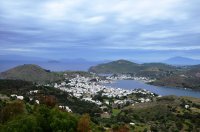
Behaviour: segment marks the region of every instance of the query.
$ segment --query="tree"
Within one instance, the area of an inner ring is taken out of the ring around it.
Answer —
[[[85,114],[79,119],[78,123],[78,127],[77,128],[78,132],[89,132],[90,130],[90,116],[87,114]]]
[[[55,96],[44,96],[41,101],[41,103],[46,105],[50,107],[54,107],[55,106],[57,101],[55,100],[57,100]]]
[[[74,116],[73,116],[69,113],[60,111],[59,109],[55,108],[51,110],[50,114],[49,123],[50,121],[50,126],[53,132],[54,131],[59,131],[74,132],[76,131],[77,123],[77,121]]]
[[[50,126],[48,125],[50,124],[49,120],[50,114],[50,110],[47,106],[43,105],[38,105],[40,106],[35,106],[34,111],[34,113],[36,117],[38,123],[42,130],[42,131],[46,131],[50,132],[51,130]]]

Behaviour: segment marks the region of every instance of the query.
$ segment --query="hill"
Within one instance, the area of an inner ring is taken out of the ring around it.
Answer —
[[[127,73],[134,72],[140,69],[140,65],[126,60],[116,60],[118,61],[114,61],[107,63],[101,64],[96,66],[90,67],[89,70],[90,72],[99,73]]]
[[[29,81],[39,83],[46,83],[59,80],[62,78],[55,73],[51,72],[48,70],[46,70],[36,65],[30,64],[26,64],[24,65],[18,66],[7,71],[0,73],[0,78],[3,79],[21,80]]]
[[[168,76],[175,72],[179,71],[179,68],[174,66],[169,65],[161,63],[148,63],[140,64],[134,63],[130,61],[124,60],[118,60],[112,62],[106,63],[91,67],[89,70],[89,72],[99,73],[112,74],[133,74],[137,76],[149,77],[156,78],[162,77],[164,76]]]

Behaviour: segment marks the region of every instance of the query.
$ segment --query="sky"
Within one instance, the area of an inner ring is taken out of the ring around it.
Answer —
[[[200,7],[199,9],[200,1],[198,0],[92,0],[8,0],[0,0],[0,55],[17,55],[41,57],[54,59],[71,58],[82,58],[90,60],[104,60],[125,59],[147,61],[157,61],[176,56],[182,56],[196,59],[200,59]]]

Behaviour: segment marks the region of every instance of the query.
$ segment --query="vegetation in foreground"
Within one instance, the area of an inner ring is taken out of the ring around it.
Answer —
[[[1,113],[0,120],[1,118],[1,123],[0,127],[2,132],[26,132],[28,131],[33,132],[37,131],[40,132],[44,131],[53,132],[59,131],[74,132],[78,131],[79,132],[85,132],[91,130],[98,130],[97,126],[93,123],[90,120],[89,114],[85,114],[81,116],[63,111],[57,107],[56,106],[44,105],[45,104],[39,105],[31,105],[27,103],[20,101],[13,101],[11,102],[0,102],[4,104],[1,107]]]
[[[29,82],[14,80],[1,80],[0,85],[0,113],[0,130],[4,132],[17,131],[15,132],[32,131],[49,131],[84,132],[102,132],[106,131],[111,132],[123,132],[164,131],[176,132],[177,131],[192,131],[196,132],[200,131],[200,99],[187,97],[168,96],[154,99],[153,102],[130,105],[123,107],[115,107],[117,108],[108,107],[112,113],[109,117],[108,115],[100,116],[94,113],[101,113],[102,111],[99,107],[92,103],[84,101],[71,97],[65,92],[50,87],[40,86],[38,87],[40,92],[30,97],[40,99],[40,105],[28,99],[26,93],[31,90],[35,90],[36,86]],[[15,98],[9,96],[12,94],[18,94],[20,93],[25,97],[23,101],[18,100]],[[67,105],[72,109],[73,113],[70,113],[59,107],[61,105]]]

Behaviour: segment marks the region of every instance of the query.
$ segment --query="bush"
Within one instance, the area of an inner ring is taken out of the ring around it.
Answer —
[[[56,109],[52,109],[50,113],[50,126],[53,132],[54,131],[59,131],[74,132],[76,131],[77,121],[75,118],[68,113],[66,112],[61,112],[60,110]]]
[[[0,121],[3,123],[16,116],[24,113],[25,111],[25,107],[23,102],[19,101],[15,101],[15,102],[7,104],[6,104],[5,108],[4,106],[0,112]]]
[[[7,132],[28,132],[26,131],[30,132],[34,132],[39,131],[37,132],[41,131],[41,128],[38,126],[36,118],[33,116],[21,116],[17,118],[16,118],[13,120],[9,122],[2,127],[2,131]]]

